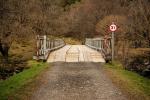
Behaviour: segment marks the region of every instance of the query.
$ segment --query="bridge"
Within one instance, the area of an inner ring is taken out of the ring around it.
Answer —
[[[107,62],[107,60],[111,59],[111,38],[107,38],[103,37],[99,38],[87,38],[85,41],[85,45],[69,45],[65,43],[62,39],[50,39],[45,36],[37,36],[37,49],[36,54],[33,59],[40,60],[44,60],[48,62],[49,63],[51,63],[49,68],[38,78],[37,79],[34,84],[34,87],[38,87],[37,90],[29,89],[30,92],[33,91],[31,96],[32,100],[85,100],[127,100],[120,90],[116,87],[112,83],[104,72],[101,63],[103,63]],[[67,62],[72,62],[70,63]],[[97,62],[95,63],[92,62]]]
[[[36,55],[32,58],[38,60],[43,60],[49,62],[49,63],[54,62],[100,62],[104,63],[111,60],[112,57],[111,56],[112,51],[111,48],[111,39],[110,37],[92,38],[87,38],[85,42],[85,45],[68,45],[61,39],[50,39],[46,36],[37,36],[37,42]]]

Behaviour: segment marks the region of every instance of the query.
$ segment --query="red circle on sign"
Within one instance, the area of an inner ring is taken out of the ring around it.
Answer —
[[[110,29],[113,33],[114,32],[117,30],[117,26],[115,24],[111,24],[113,25],[110,25]]]

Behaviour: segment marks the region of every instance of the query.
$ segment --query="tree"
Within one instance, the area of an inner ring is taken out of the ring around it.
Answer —
[[[125,16],[115,15],[112,15],[104,17],[104,19],[100,20],[99,21],[96,26],[96,31],[100,33],[102,36],[103,34],[103,36],[108,34],[111,35],[110,33],[111,33],[109,29],[109,27],[112,23],[113,22],[116,24],[118,29],[117,30],[117,34],[116,32],[117,37],[121,39],[125,37],[127,35],[125,35],[128,31],[130,29],[127,28],[128,22],[127,18]]]
[[[133,37],[135,37],[139,39],[137,40],[142,40],[143,42],[143,44],[147,44],[150,48],[150,26],[149,28],[150,24],[150,4],[149,0],[137,0],[133,2],[132,2],[130,6],[131,10],[130,8],[130,14],[129,14],[131,21],[132,19],[131,23],[132,22],[130,26],[131,26],[132,33],[135,33]]]

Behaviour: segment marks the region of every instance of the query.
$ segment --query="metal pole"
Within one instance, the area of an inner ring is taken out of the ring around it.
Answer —
[[[114,41],[115,43],[114,39],[115,37],[114,36],[114,32],[112,32],[112,61],[114,61],[114,44],[115,46]]]

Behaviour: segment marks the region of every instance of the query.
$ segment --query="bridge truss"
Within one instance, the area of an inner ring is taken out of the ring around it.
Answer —
[[[57,49],[64,47],[66,45],[64,41],[61,39],[49,39],[46,35],[42,36],[40,36],[38,35],[36,39],[37,39],[36,48],[36,53],[34,57],[33,55],[33,59],[38,60],[47,60],[48,57],[50,53],[51,52]],[[102,38],[87,38],[85,42],[85,45],[100,52],[101,52],[101,53],[103,57],[106,61],[106,62],[112,60],[112,41],[111,37],[104,37]]]
[[[42,36],[39,36],[39,34],[36,38],[37,42],[36,47],[36,55],[32,57],[34,58],[32,59],[39,60],[47,60],[48,56],[49,56],[50,52],[63,47],[64,45],[65,47],[65,42],[61,39],[49,39],[46,35]]]
[[[87,38],[85,44],[87,46],[101,52],[103,56],[106,61],[106,62],[112,60],[112,41],[111,37],[105,37],[103,38]]]

